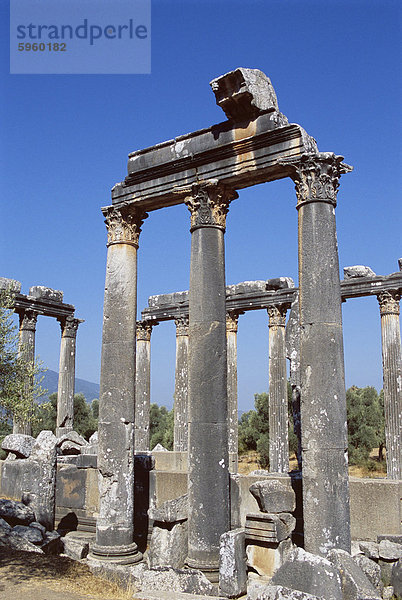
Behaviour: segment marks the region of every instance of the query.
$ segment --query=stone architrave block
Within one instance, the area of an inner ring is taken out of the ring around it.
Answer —
[[[394,593],[398,599],[398,600],[402,599],[402,559],[399,559],[393,566],[391,576],[391,584],[393,587]]]
[[[229,296],[240,295],[254,293],[264,292],[265,290],[266,282],[263,280],[257,280],[253,281],[246,281],[236,284],[226,286],[226,295]]]
[[[357,564],[347,551],[339,549],[331,549],[327,556],[328,560],[339,570],[341,577],[341,581],[343,596],[343,600],[381,600],[381,594],[372,584],[364,572]]]
[[[245,532],[247,540],[264,541],[262,542],[278,543],[287,538],[289,538],[296,525],[296,519],[289,513],[267,514],[269,513],[251,513],[246,515]]]
[[[54,289],[42,286],[32,286],[29,290],[29,296],[39,299],[45,299],[61,303],[63,302],[63,292],[59,290],[54,290]]]
[[[171,523],[187,520],[188,516],[188,496],[186,494],[173,500],[169,500],[165,502],[157,508],[152,507],[148,509],[148,517],[156,522]]]
[[[397,543],[392,542],[384,539],[380,541],[379,546],[379,558],[386,560],[394,561],[398,560],[402,558],[402,545]]]
[[[266,291],[274,291],[282,289],[291,289],[295,287],[293,279],[289,277],[281,277],[277,278],[273,278],[266,281]]]
[[[292,540],[286,539],[278,544],[258,543],[249,543],[246,547],[247,565],[255,570],[261,576],[273,577],[273,575],[280,567],[285,562],[287,557],[293,548]]]
[[[220,538],[220,556],[219,579],[219,587],[220,593],[226,597],[232,598],[236,598],[245,594],[247,590],[247,575],[245,545],[245,534],[244,529],[240,528],[223,534]]]
[[[286,561],[276,572],[273,576],[271,582],[272,585],[278,585],[317,596],[326,600],[342,600],[342,595],[341,578],[338,569],[328,560],[319,556],[309,553],[300,548],[296,548],[290,552]]]
[[[141,590],[162,592],[163,591],[172,592],[172,596],[176,592],[181,592],[203,596],[215,596],[216,587],[211,583],[201,571],[192,569],[174,569],[166,567],[160,567],[155,569],[144,570],[141,576]]]
[[[257,588],[251,591],[247,596],[247,600],[323,600],[323,597],[319,597],[311,594],[278,585],[273,585],[269,584],[261,588]]]
[[[16,534],[30,542],[34,544],[39,545],[43,542],[43,533],[39,529],[21,525],[17,525],[13,527],[12,532]]]
[[[260,509],[263,512],[270,513],[293,512],[296,507],[296,503],[295,494],[291,486],[291,482],[290,478],[285,478],[258,481],[250,486],[250,492],[256,499]]]
[[[171,567],[177,569],[183,568],[188,554],[188,525],[187,520],[170,525],[161,526],[162,524],[154,523],[151,538],[149,552],[149,563],[151,568],[162,567]]]
[[[362,265],[353,265],[355,266],[344,267],[343,272],[344,270],[344,280],[355,278],[366,277],[375,277],[376,274],[370,267]]]
[[[381,569],[379,565],[373,560],[364,555],[360,554],[353,557],[353,559],[360,568],[365,574],[374,587],[375,587],[381,595],[384,587],[381,578]]]
[[[35,440],[32,436],[23,434],[8,434],[4,439],[1,446],[4,451],[9,452],[13,454],[18,458],[27,458],[30,456]]]
[[[24,525],[28,525],[35,520],[35,515],[32,509],[21,502],[5,499],[0,499],[0,517],[6,521],[11,527],[18,524]]]

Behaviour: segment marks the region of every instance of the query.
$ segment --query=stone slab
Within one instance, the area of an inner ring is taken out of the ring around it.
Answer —
[[[144,591],[135,593],[135,598],[139,600],[227,600],[227,597],[217,596],[204,596],[196,595],[188,593],[180,592],[158,591],[159,592],[151,591]],[[246,599],[245,595],[238,600]]]
[[[63,292],[59,290],[55,290],[44,286],[32,286],[29,290],[29,296],[40,299],[46,299],[51,300],[55,302],[63,302]]]

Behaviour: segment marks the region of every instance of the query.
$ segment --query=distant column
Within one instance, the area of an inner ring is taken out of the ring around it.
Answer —
[[[288,473],[289,469],[288,417],[286,363],[285,330],[286,316],[288,305],[276,305],[267,307],[269,318],[269,451],[270,471],[278,473]]]
[[[402,479],[402,378],[400,326],[399,319],[400,309],[399,305],[400,297],[400,291],[394,290],[381,293],[378,297],[381,319],[382,353],[384,402],[387,470],[387,477],[391,479]]]
[[[324,556],[333,548],[339,548],[350,552],[350,514],[347,445],[346,400],[344,369],[341,297],[335,215],[336,199],[340,176],[352,169],[342,161],[343,157],[330,153],[317,153],[283,161],[290,169],[289,174],[295,182],[297,198],[299,249],[299,292],[301,339],[301,408],[303,484],[304,544],[307,551]]]
[[[108,234],[108,246],[104,306],[99,407],[99,434],[98,457],[100,507],[96,530],[96,542],[91,551],[92,558],[120,564],[128,564],[140,561],[142,557],[134,540],[134,446],[136,338],[137,270],[137,252],[142,222],[148,216],[134,207],[112,207],[103,208]]]
[[[175,376],[174,413],[174,451],[183,452],[187,452],[188,448],[188,340],[189,320],[188,315],[175,319],[176,329],[176,353]]]
[[[35,336],[38,313],[29,309],[19,313],[19,332],[18,355],[28,364],[34,366],[35,356]],[[14,419],[13,426],[13,433],[32,435],[32,428],[31,419],[28,415],[27,418],[23,420]],[[33,387],[33,377],[28,377],[25,382],[24,387],[27,393],[30,393]]]
[[[136,328],[136,338],[137,342],[136,355],[136,376],[135,399],[135,432],[134,436],[136,452],[145,451],[149,451],[150,441],[150,362],[151,358],[150,351],[151,335],[153,326],[157,324],[157,322],[143,321],[137,321]]]
[[[224,244],[225,221],[229,203],[237,194],[214,181],[194,185],[185,201],[191,213],[191,253],[189,303],[189,446],[188,457],[189,465],[188,566],[202,570],[213,582],[218,580],[220,536],[230,529],[230,498],[228,460],[227,403],[226,303]]]
[[[74,404],[75,370],[76,338],[78,327],[82,320],[77,319],[72,316],[59,319],[61,328],[61,338],[59,368],[57,403],[57,419],[56,436],[59,437],[68,432],[73,430],[74,422]]]
[[[301,387],[300,366],[300,328],[299,305],[299,297],[297,291],[291,306],[291,309],[285,331],[286,351],[290,366],[290,382],[292,390],[292,404],[293,426],[294,432],[297,438],[298,447],[296,452],[299,470],[302,468],[301,433],[300,410],[301,403],[300,394]]]
[[[234,458],[234,462],[230,462],[230,472],[237,473],[238,469],[238,416],[237,363],[237,347],[238,313],[235,311],[229,311],[226,316],[227,359],[227,382],[228,404],[228,446],[229,452]]]

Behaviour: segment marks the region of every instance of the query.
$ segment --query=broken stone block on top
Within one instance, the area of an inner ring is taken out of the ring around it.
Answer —
[[[291,289],[295,287],[293,279],[289,277],[281,277],[277,278],[273,278],[266,281],[266,285],[265,289],[268,291],[276,291],[282,289]]]
[[[148,509],[148,514],[149,518],[157,522],[172,523],[182,521],[188,519],[188,496],[186,494],[175,499],[166,501],[157,508],[152,507]]]
[[[13,454],[18,458],[27,458],[30,456],[35,440],[32,436],[23,434],[8,434],[4,439],[1,446],[4,451],[9,452]]]
[[[343,272],[344,270],[344,280],[355,278],[366,277],[375,277],[376,274],[370,267],[362,265],[356,265],[352,266],[344,267]]]
[[[291,479],[288,477],[284,477],[279,480],[275,479],[259,481],[251,485],[249,489],[252,494],[256,499],[260,509],[263,512],[271,513],[288,512],[294,512],[296,505],[295,494],[291,486]]]
[[[29,296],[33,297],[33,298],[50,300],[55,302],[59,302],[59,303],[63,302],[63,292],[59,290],[55,290],[44,286],[32,286],[29,290]]]

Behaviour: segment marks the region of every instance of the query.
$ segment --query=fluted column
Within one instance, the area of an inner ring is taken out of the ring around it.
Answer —
[[[385,425],[387,472],[387,477],[391,479],[402,479],[402,377],[400,328],[399,317],[400,310],[399,306],[400,296],[399,290],[382,292],[378,297],[381,319],[383,379]]]
[[[185,201],[191,213],[191,255],[189,301],[189,470],[188,566],[200,569],[214,582],[218,577],[220,536],[230,529],[230,508],[228,456],[227,407],[226,301],[224,243],[225,222],[229,203],[237,194],[213,182],[192,186],[191,192]]]
[[[287,398],[286,357],[285,338],[285,328],[287,305],[277,305],[267,307],[269,318],[269,450],[270,472],[288,473],[289,469],[288,415]]]
[[[100,478],[100,506],[96,532],[96,541],[91,554],[93,558],[124,564],[136,562],[142,558],[134,541],[134,443],[136,339],[137,263],[137,251],[141,226],[146,214],[129,207],[108,207],[103,209],[108,235],[108,246],[104,306],[100,390],[98,467]]]
[[[340,548],[350,552],[350,519],[347,444],[346,399],[344,369],[341,299],[335,215],[336,197],[340,175],[352,169],[342,162],[343,158],[327,152],[314,155],[305,155],[294,161],[282,161],[291,167],[290,174],[296,183],[299,237],[299,274],[301,345],[301,417],[302,439],[304,535],[305,550],[325,556],[331,548]]]
[[[150,346],[152,329],[156,322],[144,321],[137,321],[136,326],[136,339],[137,343],[136,352],[136,375],[135,398],[135,431],[134,436],[136,452],[148,451],[150,444],[150,371],[151,351]]]
[[[73,430],[74,422],[74,396],[75,374],[76,337],[79,324],[82,321],[71,316],[59,319],[61,328],[61,338],[59,368],[57,403],[57,420],[56,435],[59,437],[68,432]]]
[[[228,405],[228,449],[231,456],[230,471],[234,473],[238,472],[238,410],[237,369],[237,346],[238,314],[235,310],[227,313],[226,320],[227,354],[227,383]]]
[[[175,319],[176,331],[176,352],[175,375],[174,412],[174,451],[185,452],[188,450],[188,337],[189,319],[187,315],[179,318]]]
[[[29,309],[19,314],[19,332],[18,355],[23,359],[25,363],[30,364],[34,367],[35,355],[35,340],[36,326],[38,314],[34,311]],[[22,420],[14,419],[13,426],[13,433],[32,435],[32,429],[31,420],[28,415],[27,418]],[[25,391],[28,395],[31,393],[33,385],[33,377],[28,376],[24,385]]]

